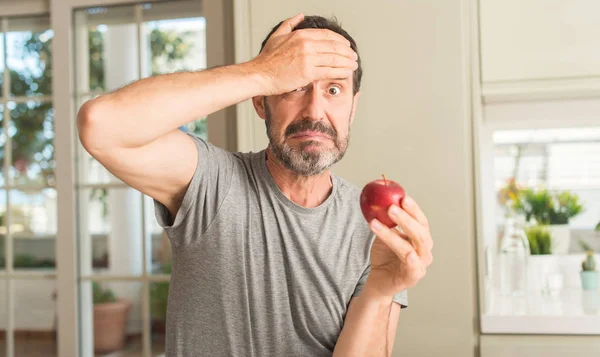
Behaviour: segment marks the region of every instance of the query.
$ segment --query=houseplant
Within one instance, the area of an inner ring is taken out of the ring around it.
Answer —
[[[546,189],[542,189],[534,190],[530,188],[525,188],[519,192],[513,204],[513,209],[518,213],[524,214],[527,222],[535,221],[539,225],[547,226],[550,232],[552,239],[552,245],[551,249],[553,254],[567,254],[570,246],[570,241],[571,237],[568,225],[569,221],[574,217],[580,214],[584,208],[577,195],[569,191],[555,192],[551,192]]]
[[[552,240],[549,229],[546,226],[535,225],[524,228],[529,243],[530,253],[528,264],[528,285],[530,290],[544,291],[545,287],[545,283],[551,275],[559,273],[559,267],[558,256],[552,254]]]
[[[525,230],[529,243],[531,255],[549,255],[552,253],[551,246],[552,239],[549,230],[545,226],[536,225],[525,228]]]
[[[111,289],[103,288],[96,282],[92,282],[94,311],[93,310],[94,320],[93,326],[94,332],[94,349],[96,353],[109,353],[123,349],[125,342],[127,324],[129,312],[132,306],[132,302],[124,299],[117,299]]]
[[[590,245],[579,239],[579,244],[585,251],[585,259],[581,263],[581,287],[585,290],[598,290],[598,272],[596,269],[596,261],[594,257],[594,251]]]
[[[598,272],[596,269],[595,258],[593,249],[588,244],[581,240],[579,242],[581,246],[586,252],[586,256],[582,263],[582,271],[580,272],[582,287],[585,290],[598,290]]]

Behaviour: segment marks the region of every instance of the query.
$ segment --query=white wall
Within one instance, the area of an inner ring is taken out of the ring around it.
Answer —
[[[307,14],[336,15],[343,25],[357,41],[363,59],[364,73],[362,91],[348,154],[333,171],[359,185],[379,177],[383,173],[402,184],[421,206],[430,219],[435,242],[434,263],[425,279],[409,293],[410,307],[401,313],[394,352],[394,356],[473,356],[476,343],[476,313],[474,246],[474,225],[469,102],[469,69],[463,66],[463,60],[469,56],[462,37],[466,19],[461,12],[463,4],[461,0],[429,1],[346,1],[282,1],[250,0],[252,53],[257,53],[264,37],[276,23],[301,11]],[[254,117],[254,150],[265,148],[267,141],[263,121]]]

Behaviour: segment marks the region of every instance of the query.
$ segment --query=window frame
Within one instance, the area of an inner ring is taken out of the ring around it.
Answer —
[[[492,272],[492,262],[495,256],[496,230],[495,210],[496,196],[494,185],[494,151],[493,132],[499,130],[513,130],[600,127],[600,80],[596,78],[573,78],[550,80],[519,81],[499,83],[480,83],[478,71],[474,74],[473,85],[474,109],[473,113],[474,159],[476,198],[477,249],[480,331],[482,335],[491,334],[551,334],[574,335],[600,335],[600,316],[508,316],[486,315],[486,306],[490,298],[488,291],[488,277]]]
[[[76,108],[74,92],[75,86],[73,35],[74,28],[74,11],[81,8],[103,6],[134,5],[141,10],[141,4],[159,2],[159,0],[22,0],[17,2],[7,2],[0,4],[0,18],[41,15],[50,16],[50,27],[53,31],[53,79],[62,78],[52,82],[52,98],[55,114],[54,130],[56,143],[67,143],[55,146],[56,182],[58,217],[56,237],[62,237],[56,240],[56,272],[49,274],[30,272],[15,272],[11,270],[0,272],[0,283],[6,283],[9,288],[8,309],[15,304],[10,293],[14,288],[13,280],[45,279],[55,280],[57,293],[56,307],[57,321],[57,356],[81,356],[80,303],[78,292],[80,281],[78,259],[76,189],[76,169],[74,159],[76,155],[76,131],[75,120]],[[241,59],[249,59],[250,51],[242,50],[251,48],[245,28],[249,28],[249,0],[224,0],[212,1],[204,0],[204,16],[211,21],[207,26],[207,67],[211,67],[232,63]],[[208,117],[210,141],[229,150],[236,150],[243,141],[236,134],[236,114],[238,110],[222,111]],[[14,317],[11,311],[7,322],[6,347],[8,357],[14,356]],[[150,282],[166,280],[164,276],[148,276],[143,279],[146,287],[143,299],[148,300],[148,286]],[[143,356],[150,356],[150,340],[148,332],[143,342]],[[5,250],[7,267],[12,267],[12,246]],[[108,280],[143,281],[129,277],[110,277]],[[242,37],[234,38],[234,27],[237,35]],[[93,280],[105,279],[97,276]],[[143,330],[149,330],[149,323]]]

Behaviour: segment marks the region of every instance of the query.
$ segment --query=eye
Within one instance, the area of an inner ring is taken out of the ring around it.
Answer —
[[[333,95],[331,96],[335,96],[339,94],[340,94],[341,90],[339,87],[335,86],[332,86],[328,88],[328,94]]]

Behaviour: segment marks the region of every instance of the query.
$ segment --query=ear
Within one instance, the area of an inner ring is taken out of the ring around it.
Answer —
[[[264,100],[266,100],[266,96],[257,96],[252,98],[252,100],[255,110],[259,117],[263,119],[264,121],[266,118],[266,113],[264,104]]]
[[[350,123],[351,125],[353,121],[355,116],[357,104],[358,100],[360,96],[360,91],[354,95],[354,96],[352,109],[350,119]]]

